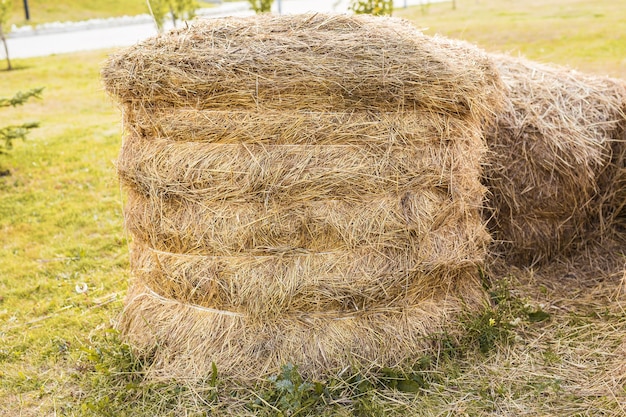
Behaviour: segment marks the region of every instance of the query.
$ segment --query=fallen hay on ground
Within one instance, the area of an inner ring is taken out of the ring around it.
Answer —
[[[626,145],[626,91],[622,81],[601,77],[596,77],[503,55],[492,55],[508,91],[505,110],[499,114],[495,128],[488,131],[487,140],[490,152],[485,174],[485,183],[489,191],[487,206],[491,230],[497,243],[496,250],[505,253],[509,261],[523,266],[550,259],[558,254],[570,252],[590,239],[599,239],[612,233],[624,207],[624,149]]]
[[[365,370],[383,366],[395,366],[423,351],[427,333],[439,328],[462,309],[479,305],[483,297],[478,275],[490,239],[480,214],[485,190],[479,181],[484,154],[483,125],[492,121],[502,99],[502,85],[489,59],[476,48],[444,39],[424,36],[404,21],[359,16],[313,15],[210,20],[148,40],[113,56],[102,71],[106,89],[119,101],[124,113],[126,136],[117,169],[129,196],[126,212],[127,225],[135,240],[132,259],[134,278],[120,326],[131,346],[154,359],[150,374],[160,377],[201,378],[211,373],[213,361],[222,374],[248,380],[277,372],[285,362],[297,364],[306,376],[325,377],[351,366]]]

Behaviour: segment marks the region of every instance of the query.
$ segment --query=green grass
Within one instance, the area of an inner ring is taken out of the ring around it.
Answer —
[[[59,0],[55,1],[41,0],[28,0],[31,21],[25,21],[25,15],[23,1],[19,0],[13,0],[13,13],[10,22],[18,25],[25,24],[38,24],[46,22],[84,20],[92,18],[103,18],[117,16],[142,14],[148,12],[145,0],[111,0],[107,1],[89,0]]]
[[[22,25],[27,24],[35,25],[48,22],[61,21],[70,21],[85,20],[95,18],[100,18],[117,17],[127,15],[131,16],[148,13],[148,9],[145,0],[109,0],[105,1],[95,0],[28,0],[30,15],[30,21],[26,21],[23,0],[13,0],[13,12],[9,21],[10,24]],[[200,7],[212,7],[210,3],[199,2]]]
[[[0,110],[0,126],[37,119],[42,125],[8,154],[0,156],[0,168],[10,168],[12,175],[0,178],[0,415],[15,416],[71,415],[76,416],[234,415],[419,416],[448,415],[471,416],[496,415],[626,416],[626,299],[623,275],[597,276],[582,264],[578,279],[559,269],[495,276],[484,282],[493,299],[483,311],[467,314],[444,334],[432,335],[433,350],[398,369],[382,369],[365,379],[356,369],[328,381],[304,381],[293,368],[253,387],[240,386],[217,373],[207,376],[206,384],[193,386],[145,381],[141,378],[146,364],[121,343],[111,324],[121,311],[128,278],[128,249],[122,224],[121,197],[113,165],[121,143],[120,114],[103,92],[98,75],[106,50],[14,61],[18,69],[0,75],[0,97],[12,96],[16,91],[45,85],[43,97],[20,108]],[[536,59],[575,66],[584,71],[624,76],[626,25],[626,10],[614,1],[581,1],[520,2],[509,0],[460,1],[455,12],[447,4],[430,6],[424,15],[419,7],[397,12],[436,32],[464,38],[491,50],[521,52]],[[89,291],[78,294],[76,286],[86,283]],[[606,257],[623,248],[605,248]]]
[[[31,101],[19,108],[4,110],[0,118],[1,126],[16,121],[39,120],[43,127],[33,131],[26,142],[17,142],[10,154],[0,157],[0,165],[13,171],[11,176],[0,178],[0,372],[0,397],[9,398],[0,405],[0,410],[21,397],[24,404],[38,404],[38,396],[64,385],[73,368],[67,362],[88,342],[92,331],[107,324],[118,313],[127,278],[127,250],[122,226],[120,197],[113,164],[120,142],[119,116],[102,91],[97,74],[105,53],[99,52],[16,62],[17,70],[3,73],[0,82],[0,96],[10,96],[16,90],[45,85],[43,100]],[[75,286],[85,282],[90,290],[78,295]],[[33,389],[38,393],[30,403]]]
[[[527,0],[523,1],[505,0],[458,0],[456,10],[452,10],[450,3],[433,4],[424,8],[396,9],[395,16],[411,19],[419,27],[426,28],[425,34],[440,34],[454,38],[467,40],[491,51],[525,55],[529,58],[543,62],[555,62],[588,71],[624,78],[626,73],[626,31],[624,27],[626,12],[623,2],[607,0]]]

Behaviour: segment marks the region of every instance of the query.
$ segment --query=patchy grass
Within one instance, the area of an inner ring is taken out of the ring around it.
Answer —
[[[30,21],[26,21],[23,1],[17,0],[13,0],[13,12],[9,21],[10,24],[22,25],[27,24],[38,24],[57,21],[69,21],[84,20],[94,18],[103,18],[130,15],[130,16],[149,12],[148,11],[145,0],[111,0],[107,1],[89,0],[58,0],[54,1],[40,0],[28,0],[30,16]]]
[[[0,126],[15,120],[40,120],[42,127],[33,131],[25,142],[17,142],[8,155],[0,156],[0,165],[11,170],[11,175],[0,179],[0,363],[0,397],[15,399],[0,403],[0,410],[10,407],[6,415],[17,415],[18,403],[28,410],[72,394],[73,389],[68,389],[69,375],[75,372],[73,361],[97,328],[105,327],[119,310],[127,278],[127,249],[122,227],[120,198],[113,165],[120,143],[119,116],[103,93],[97,74],[105,53],[99,52],[16,62],[17,70],[4,73],[0,79],[0,96],[10,96],[17,90],[44,85],[43,100],[32,101],[20,108],[4,110],[0,115]],[[76,286],[85,283],[89,287],[87,293],[77,293]]]
[[[0,96],[11,96],[17,91],[45,85],[43,99],[0,112],[0,126],[17,121],[39,120],[42,126],[0,160],[0,165],[13,173],[0,179],[0,415],[19,416],[67,415],[72,416],[238,415],[405,416],[506,416],[626,416],[626,288],[624,247],[610,245],[579,259],[563,261],[536,271],[520,271],[494,266],[483,284],[492,298],[482,311],[464,316],[444,333],[431,336],[432,350],[397,369],[379,369],[367,377],[352,369],[327,381],[303,381],[295,367],[287,367],[279,374],[254,386],[240,386],[219,374],[219,363],[203,384],[197,385],[145,381],[142,376],[150,358],[136,358],[111,327],[121,309],[128,278],[128,251],[122,226],[121,199],[113,164],[121,143],[120,116],[102,91],[97,72],[107,53],[102,51],[14,61],[19,70],[1,74]],[[521,52],[532,58],[571,65],[587,71],[623,77],[626,27],[616,23],[626,17],[616,1],[549,1],[469,0],[459,2],[457,11],[449,10],[449,4],[431,5],[425,15],[419,7],[397,12],[436,32],[464,38],[491,50]],[[76,291],[83,284],[87,284],[88,292]],[[591,59],[582,51],[592,51]]]

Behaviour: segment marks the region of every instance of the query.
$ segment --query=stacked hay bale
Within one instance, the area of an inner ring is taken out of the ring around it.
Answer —
[[[320,376],[351,366],[394,366],[424,348],[424,333],[437,328],[447,316],[482,299],[477,273],[490,240],[480,213],[485,190],[480,180],[484,147],[482,123],[493,118],[502,98],[500,80],[484,53],[451,41],[424,36],[403,21],[365,17],[315,15],[213,20],[151,39],[111,57],[103,71],[105,86],[123,108],[126,133],[118,164],[119,176],[127,191],[126,224],[135,241],[131,261],[134,277],[121,323],[122,331],[135,348],[153,356],[153,376],[191,378],[208,374],[214,361],[222,374],[249,379],[276,372],[284,362],[296,363],[306,375]]]
[[[500,55],[491,55],[507,88],[506,108],[498,116],[496,126],[486,134],[491,156],[485,174],[485,183],[489,190],[488,215],[491,230],[495,240],[510,262],[520,265],[529,265],[571,251],[590,239],[609,235],[624,206],[624,150],[626,142],[626,91],[622,82],[614,79],[585,75],[566,69],[544,65],[523,59]]]

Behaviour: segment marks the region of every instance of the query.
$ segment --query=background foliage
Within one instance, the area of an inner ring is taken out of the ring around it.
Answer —
[[[0,154],[5,153],[13,147],[13,140],[20,139],[24,140],[29,131],[39,126],[39,122],[25,122],[27,123],[16,124],[12,124],[5,126],[0,126]],[[16,107],[25,104],[30,98],[34,97],[39,98],[43,90],[43,86],[42,88],[31,89],[24,92],[19,92],[10,98],[0,98],[0,108],[9,107]]]
[[[350,5],[350,10],[357,14],[370,14],[378,16],[387,15],[391,15],[393,11],[393,0],[353,0]]]
[[[252,9],[256,14],[261,13],[270,12],[274,0],[248,0]]]

